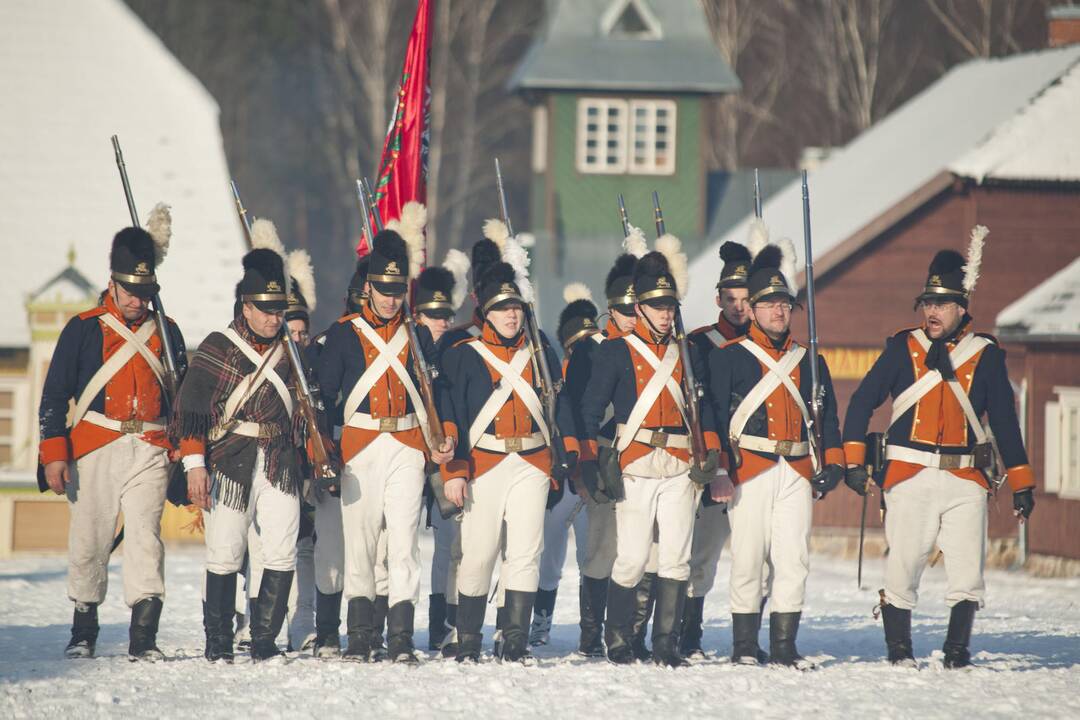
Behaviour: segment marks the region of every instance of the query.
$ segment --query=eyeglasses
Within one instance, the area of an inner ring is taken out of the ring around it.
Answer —
[[[768,302],[760,302],[756,304],[755,308],[767,311],[779,309],[785,312],[790,312],[794,306],[791,302],[783,301],[770,301]]]

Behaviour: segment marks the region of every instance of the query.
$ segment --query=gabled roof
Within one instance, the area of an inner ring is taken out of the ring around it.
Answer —
[[[164,305],[179,324],[191,348],[231,318],[233,295],[245,246],[229,197],[227,169],[215,100],[121,0],[81,0],[77,2],[6,0],[0,3],[0,95],[6,109],[0,121],[0,235],[6,249],[0,293],[0,347],[23,347],[31,341],[26,314],[21,310],[28,295],[65,268],[68,249],[74,245],[80,266],[95,289],[104,289],[108,278],[108,256],[113,235],[130,222],[109,136],[119,135],[142,222],[158,200],[172,205],[173,234],[169,255],[158,272]]]
[[[28,302],[32,303],[40,301],[49,302],[57,301],[62,302],[79,302],[95,295],[98,290],[74,265],[70,265],[50,279],[39,288],[29,295]]]
[[[821,276],[850,254],[948,187],[954,178],[952,167],[1038,98],[1053,96],[1046,91],[1080,63],[1080,45],[995,59],[972,60],[954,68],[932,85],[833,154],[809,175],[815,270]],[[763,214],[774,238],[786,236],[796,240],[799,268],[803,267],[801,186],[797,179],[763,205]],[[717,240],[690,264],[693,276],[716,277],[721,269],[716,250],[724,240],[743,241],[747,236],[751,213]],[[714,313],[712,283],[693,283],[685,303],[687,325],[707,323]],[[1076,117],[1061,117],[1064,127],[1075,127]]]
[[[741,88],[738,79],[720,54],[709,34],[707,19],[698,0],[554,0],[549,6],[546,30],[534,43],[510,80],[511,89],[587,89],[622,91],[677,92],[710,94],[734,92]]]
[[[996,318],[996,332],[1002,340],[1017,342],[1039,340],[1080,341],[1080,256],[1071,263],[1025,294],[1001,311]]]

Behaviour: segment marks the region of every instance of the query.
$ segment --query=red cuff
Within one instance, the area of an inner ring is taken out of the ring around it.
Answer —
[[[719,435],[715,432],[710,431],[702,433],[707,450],[717,450],[721,449],[721,445]]]
[[[1009,484],[1013,491],[1016,492],[1021,490],[1034,488],[1035,482],[1033,472],[1030,465],[1026,464],[1007,469],[1006,474]]]
[[[598,458],[598,442],[595,440],[586,440],[582,445],[582,456],[578,459],[583,459],[594,460]]]
[[[39,445],[39,457],[42,465],[46,465],[51,462],[60,461],[71,461],[71,452],[69,440],[66,436],[56,436],[41,441]]]
[[[180,452],[181,456],[198,455],[205,455],[206,447],[205,439],[194,437],[180,439]]]
[[[444,436],[453,439],[455,446],[459,441],[458,429],[455,423],[451,421],[445,420],[442,422]]]
[[[578,454],[579,460],[581,456],[581,446],[578,439],[572,436],[563,436],[564,449],[568,453],[572,452]]]
[[[824,461],[826,465],[833,464],[839,465],[844,468],[845,464],[845,449],[838,447],[826,449],[824,456]]]
[[[855,465],[861,465],[865,464],[866,448],[865,442],[857,441],[850,441],[843,443],[843,450],[846,462]]]
[[[460,477],[469,480],[469,461],[460,459],[455,459],[441,465],[440,470],[441,478],[444,483],[452,479]]]

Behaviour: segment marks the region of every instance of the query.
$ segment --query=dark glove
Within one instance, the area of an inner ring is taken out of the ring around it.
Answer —
[[[1035,502],[1031,488],[1027,488],[1013,493],[1013,501],[1014,511],[1025,519],[1029,518],[1035,506]]]
[[[552,467],[552,475],[559,484],[563,485],[569,480],[574,469],[577,465],[578,459],[578,452],[566,452],[564,455],[565,466],[557,464]]]
[[[617,502],[625,498],[622,470],[619,460],[619,452],[609,447],[601,447],[598,453],[598,459],[600,471],[601,486],[605,495],[613,501]]]
[[[864,465],[857,465],[857,466],[846,468],[844,478],[845,482],[851,490],[861,496],[865,496],[867,492],[866,488],[869,476]]]
[[[549,484],[549,489],[546,504],[546,509],[550,510],[556,506],[562,499],[565,493],[566,481],[564,480],[557,480],[553,483]]]
[[[813,476],[811,480],[811,484],[813,488],[817,493],[819,497],[823,497],[835,488],[845,476],[844,469],[840,464],[828,464],[818,473]]]
[[[583,461],[578,464],[579,474],[579,478],[587,493],[591,497],[593,501],[599,504],[610,502],[610,498],[604,493],[600,486],[601,482],[599,464],[594,460]]]
[[[690,478],[697,484],[701,486],[707,486],[716,476],[717,470],[719,466],[719,451],[715,449],[709,449],[706,454],[700,466],[695,463],[691,463],[689,474]]]
[[[332,476],[328,477],[320,477],[316,478],[316,486],[321,490],[336,498],[340,496],[340,476]]]

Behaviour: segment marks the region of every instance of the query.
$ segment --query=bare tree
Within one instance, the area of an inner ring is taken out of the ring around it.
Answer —
[[[926,7],[965,57],[988,57],[1019,52],[1029,45],[1024,38],[1024,28],[1030,27],[1032,13],[1040,21],[1050,3],[1045,0],[925,0]]]

